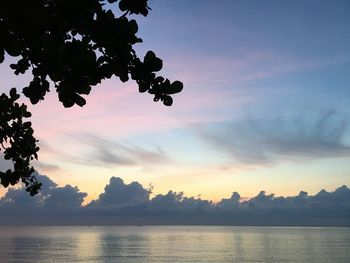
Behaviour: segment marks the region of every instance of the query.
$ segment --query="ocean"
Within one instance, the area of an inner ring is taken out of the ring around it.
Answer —
[[[35,227],[30,226],[26,227],[0,227],[0,262],[121,262],[277,262],[350,262],[350,228],[306,227],[251,227],[197,226],[107,226]]]

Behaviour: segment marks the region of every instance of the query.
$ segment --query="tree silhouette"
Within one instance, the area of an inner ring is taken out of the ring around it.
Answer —
[[[22,92],[33,105],[44,99],[52,86],[58,94],[59,101],[66,107],[71,107],[75,105],[83,106],[87,103],[82,95],[88,95],[93,87],[99,84],[102,80],[116,76],[123,82],[133,79],[138,84],[139,92],[148,92],[154,96],[154,101],[162,101],[164,105],[171,106],[173,102],[171,95],[180,92],[183,88],[183,84],[179,81],[170,82],[170,80],[156,74],[162,67],[162,60],[156,56],[154,52],[148,51],[143,59],[138,58],[132,46],[138,43],[142,43],[142,39],[136,36],[138,25],[134,19],[130,19],[131,14],[147,16],[149,9],[146,0],[13,0],[1,2],[0,7],[0,64],[5,60],[5,50],[8,55],[19,58],[17,63],[10,65],[16,75],[23,74],[30,70],[33,78],[27,86],[22,88]],[[38,158],[37,153],[39,149],[36,145],[37,140],[33,136],[33,130],[29,121],[24,120],[32,115],[27,110],[26,105],[16,102],[20,96],[14,87],[8,95],[3,93],[0,97],[0,148],[4,153],[4,158],[13,162],[13,168],[4,172],[0,171],[1,184],[6,188],[9,184],[14,185],[20,181],[25,183],[27,191],[34,196],[40,189],[40,184],[33,174],[34,169],[30,165],[30,161]],[[120,12],[119,18],[110,9],[114,5],[118,5]]]

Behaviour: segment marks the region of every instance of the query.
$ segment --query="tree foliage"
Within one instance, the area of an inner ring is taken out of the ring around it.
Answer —
[[[142,39],[137,36],[138,24],[130,15],[140,15],[147,16],[150,9],[146,0],[13,0],[1,2],[0,7],[0,63],[4,62],[5,54],[18,58],[18,62],[10,65],[16,75],[31,72],[32,79],[27,86],[22,88],[22,93],[34,104],[39,103],[52,88],[56,90],[59,100],[65,107],[83,106],[87,103],[83,95],[88,95],[93,87],[99,84],[102,80],[117,76],[123,83],[131,79],[137,82],[140,93],[147,92],[154,96],[154,101],[162,101],[164,105],[171,106],[173,102],[171,95],[180,92],[183,88],[183,84],[179,81],[172,82],[168,79],[157,75],[163,65],[162,61],[153,51],[148,51],[142,60],[138,57],[133,47],[136,43],[141,43]],[[40,188],[40,184],[32,174],[34,170],[30,165],[30,161],[37,156],[38,149],[30,123],[23,120],[31,116],[24,104],[20,105],[16,101],[19,97],[15,89],[11,89],[10,95],[2,94],[0,98],[0,147],[4,152],[5,159],[12,160],[14,168],[0,173],[1,184],[6,187],[17,183],[22,179],[31,195],[35,195]],[[118,17],[111,11],[110,6],[118,6],[120,13]]]

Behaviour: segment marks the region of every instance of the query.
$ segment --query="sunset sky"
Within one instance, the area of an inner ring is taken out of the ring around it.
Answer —
[[[136,16],[139,26],[138,36],[145,42],[136,47],[140,58],[150,49],[164,60],[162,74],[173,80],[181,80],[184,84],[184,91],[175,96],[172,108],[153,102],[152,96],[138,93],[137,84],[131,81],[124,84],[114,77],[93,89],[85,107],[66,109],[60,103],[53,89],[43,102],[30,107],[35,134],[40,141],[39,162],[33,164],[38,171],[61,185],[71,184],[88,193],[85,203],[97,198],[113,175],[127,182],[137,181],[145,186],[152,185],[154,194],[165,193],[169,190],[182,191],[188,196],[198,196],[215,201],[230,197],[233,191],[239,192],[243,198],[253,197],[261,190],[278,195],[297,195],[301,189],[313,194],[321,189],[332,190],[341,185],[350,185],[350,30],[350,2],[346,0],[271,1],[193,0],[189,1],[149,0],[152,10],[146,18]],[[6,92],[12,87],[25,87],[30,76],[16,77],[7,66],[13,58],[8,58],[0,68],[0,91]],[[8,166],[1,156],[0,169]],[[0,187],[0,196],[6,191]]]

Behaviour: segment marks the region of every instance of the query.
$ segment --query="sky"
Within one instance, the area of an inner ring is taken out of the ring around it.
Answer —
[[[174,97],[174,105],[170,108],[154,102],[150,95],[138,93],[137,83],[130,82],[123,84],[115,78],[104,82],[93,89],[87,100],[87,106],[64,109],[53,90],[42,103],[30,107],[35,135],[40,141],[39,161],[33,164],[39,173],[47,176],[59,186],[77,186],[82,193],[81,198],[84,205],[97,200],[112,177],[121,178],[127,184],[136,181],[145,187],[153,187],[152,197],[171,191],[218,202],[238,191],[242,200],[254,197],[262,190],[281,196],[297,196],[302,189],[313,195],[324,189],[331,192],[343,185],[350,186],[350,130],[349,126],[350,106],[350,1],[270,1],[193,0],[189,1],[149,0],[152,10],[146,18],[136,16],[139,26],[139,35],[144,41],[135,48],[141,58],[150,49],[164,60],[162,74],[174,80],[182,80],[185,89]],[[24,87],[28,82],[28,76],[16,77],[7,66],[14,58],[8,58],[0,68],[0,90],[6,92],[12,87]],[[0,158],[0,168],[8,166],[5,160]],[[7,191],[0,187],[0,196]]]

